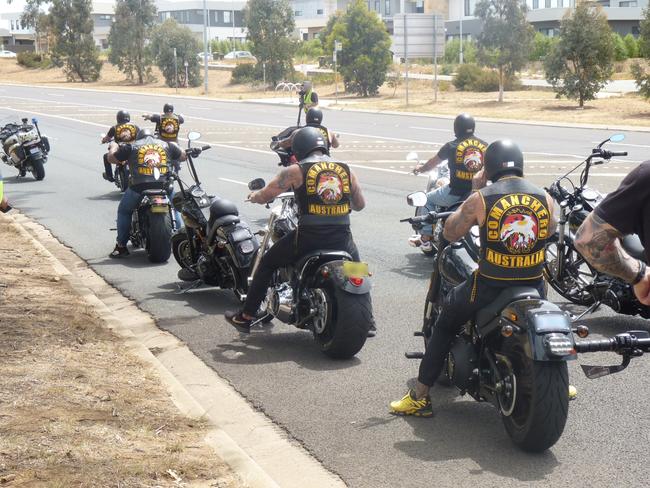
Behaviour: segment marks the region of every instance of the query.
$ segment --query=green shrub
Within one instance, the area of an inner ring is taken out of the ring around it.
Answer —
[[[251,83],[256,81],[256,65],[248,63],[244,63],[236,66],[233,70],[231,76],[231,84],[238,84]]]
[[[639,48],[637,40],[631,33],[628,33],[623,39],[626,49],[628,58],[639,58]]]
[[[335,81],[333,73],[317,73],[310,77],[314,85],[321,85],[334,84]]]
[[[478,80],[481,76],[482,70],[478,65],[467,63],[459,66],[454,77],[453,76],[452,82],[456,89],[462,91],[470,90],[470,86]]]
[[[460,39],[452,39],[445,44],[444,61],[450,64],[454,64],[459,62],[460,46]],[[463,61],[466,63],[476,63],[477,57],[477,48],[476,43],[472,40],[463,40]]]
[[[612,33],[612,38],[614,49],[614,55],[615,61],[623,61],[628,58],[628,54],[625,42],[624,42],[622,37],[617,33]]]
[[[319,38],[307,41],[302,41],[298,46],[295,56],[300,59],[307,60],[315,60],[324,55],[322,44]]]
[[[32,52],[22,52],[17,54],[17,63],[22,66],[32,69],[41,67],[44,60],[44,57],[40,54]]]
[[[440,70],[440,74],[445,75],[450,75],[453,73],[454,69],[454,65],[452,64],[444,64],[439,68]]]

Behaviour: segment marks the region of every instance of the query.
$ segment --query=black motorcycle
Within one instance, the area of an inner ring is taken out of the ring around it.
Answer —
[[[32,124],[28,124],[28,118],[21,119],[22,124],[9,123],[0,128],[0,142],[4,151],[1,157],[4,162],[18,169],[20,177],[25,176],[27,171],[31,172],[36,180],[43,180],[45,176],[44,164],[46,163],[50,149],[49,139],[45,135],[41,134],[36,117],[32,119]]]
[[[115,168],[113,172],[114,183],[121,193],[125,192],[128,187],[129,183],[129,171],[127,162],[122,162],[119,164],[115,165]],[[106,142],[110,144],[114,140],[112,139]],[[105,134],[101,134],[102,140],[105,136]]]
[[[576,249],[574,244],[575,234],[582,223],[603,199],[604,195],[587,186],[590,169],[594,166],[604,164],[613,157],[626,156],[628,152],[613,152],[602,148],[608,142],[621,142],[624,138],[623,134],[617,134],[599,144],[585,160],[552,183],[546,190],[558,204],[560,211],[558,230],[546,249],[545,275],[550,285],[563,297],[573,303],[589,307],[581,316],[596,310],[602,304],[607,305],[617,312],[629,315],[639,314],[645,318],[650,318],[650,308],[638,302],[633,292],[632,286],[617,278],[601,273],[588,263]],[[621,239],[623,248],[633,257],[645,261],[645,251],[638,236],[632,235]],[[577,185],[568,176],[582,166],[583,168]]]
[[[280,145],[281,142],[289,138],[301,126],[290,126],[271,138],[270,149],[278,155],[280,159],[279,166],[287,167],[297,162],[297,161],[290,147],[288,148],[282,148]]]
[[[245,299],[248,287],[248,278],[253,258],[259,246],[256,236],[252,234],[248,225],[241,220],[236,205],[225,199],[211,197],[202,188],[194,164],[192,156],[188,153],[188,168],[194,183],[188,186],[176,174],[174,178],[179,182],[180,191],[175,194],[172,200],[173,207],[181,214],[184,224],[172,237],[172,251],[177,262],[183,269],[178,273],[181,280],[194,282],[192,288],[204,284],[232,290],[241,301]],[[188,150],[192,141],[201,138],[198,132],[189,132]],[[202,150],[211,148],[207,144]]]
[[[370,282],[367,264],[355,262],[347,252],[336,250],[320,249],[304,255],[294,264],[276,271],[268,291],[262,321],[274,318],[301,329],[311,330],[322,352],[333,358],[346,359],[352,357],[360,351],[365,343],[368,331],[372,324],[372,312],[370,296]],[[266,228],[259,231],[263,241],[255,258],[249,281],[253,279],[264,254],[273,244],[296,228],[297,222],[294,192],[285,192],[276,198],[281,202],[272,209]],[[249,190],[258,190],[266,186],[263,178],[249,182]]]

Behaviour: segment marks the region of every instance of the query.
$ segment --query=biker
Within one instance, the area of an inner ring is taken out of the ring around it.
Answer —
[[[275,243],[263,257],[250,287],[242,310],[225,312],[225,319],[240,332],[248,333],[266,293],[274,271],[279,268],[291,264],[310,251],[323,248],[347,251],[358,262],[359,254],[352,237],[349,214],[352,210],[361,211],[365,206],[365,200],[356,176],[344,162],[328,157],[327,143],[320,130],[313,127],[305,127],[298,130],[294,136],[292,149],[300,163],[285,168],[262,189],[249,195],[249,200],[254,203],[265,204],[284,192],[294,190],[299,211],[298,228]],[[325,197],[318,194],[318,187],[325,180],[334,190],[322,193]]]
[[[319,108],[313,107],[307,111],[306,120],[306,126],[314,127],[320,130],[326,140],[328,152],[332,148],[339,148],[339,142],[337,136],[334,132],[330,132],[325,126],[321,125],[323,117],[322,111]],[[293,136],[296,132],[295,130],[290,136],[279,142],[279,146],[285,149],[289,149],[292,144]]]
[[[576,235],[575,244],[578,251],[588,262],[601,272],[618,277],[632,285],[635,296],[643,305],[650,305],[650,271],[645,263],[650,262],[650,224],[647,219],[650,214],[650,161],[645,161],[627,175],[616,190],[608,195],[585,220],[579,228]],[[637,234],[645,249],[636,256],[646,260],[633,258],[622,246],[620,239],[629,234]]]
[[[113,164],[117,164],[121,161],[126,161],[129,166],[129,186],[123,195],[117,210],[117,241],[114,249],[109,255],[112,259],[130,255],[126,245],[129,239],[132,213],[136,209],[143,197],[142,191],[149,189],[159,189],[165,185],[165,178],[155,179],[152,168],[157,167],[162,175],[166,175],[168,162],[176,160],[184,161],[187,157],[185,151],[173,142],[165,142],[155,137],[150,129],[140,129],[134,142],[111,146],[107,159]],[[195,155],[200,154],[200,148],[192,148],[190,154]]]
[[[313,86],[311,81],[304,81],[299,92],[299,99],[300,107],[307,113],[309,109],[318,105],[319,101],[317,93],[313,91]]]
[[[130,114],[125,110],[119,110],[116,115],[116,120],[117,124],[111,127],[101,141],[103,144],[113,140],[117,143],[130,143],[135,141],[139,128],[130,122]],[[114,181],[112,166],[107,157],[109,153],[105,153],[103,158],[105,171],[102,176],[105,179],[113,183]]]
[[[468,233],[473,225],[479,225],[481,249],[478,268],[468,280],[454,288],[446,297],[441,311],[432,329],[432,334],[420,365],[417,384],[403,398],[390,404],[390,412],[394,414],[422,416],[428,417],[433,415],[429,393],[441,371],[452,341],[460,328],[482,308],[493,301],[505,288],[513,286],[530,286],[536,288],[543,297],[545,290],[542,273],[544,261],[545,241],[554,233],[557,220],[553,212],[553,200],[545,191],[523,179],[523,154],[517,145],[508,140],[498,140],[489,145],[485,153],[485,167],[475,178],[476,191],[448,218],[444,226],[444,238],[450,242],[456,241]],[[485,186],[488,179],[494,184]]]
[[[180,125],[184,123],[184,119],[182,115],[174,113],[174,106],[169,103],[165,103],[163,109],[163,114],[144,114],[143,117],[146,120],[150,120],[156,124],[155,131],[160,139],[164,141],[177,143],[180,129]]]
[[[485,141],[475,136],[475,120],[470,114],[462,113],[457,116],[454,121],[454,129],[455,139],[444,144],[436,155],[423,164],[415,167],[412,173],[417,174],[429,171],[435,168],[444,161],[448,159],[450,181],[448,185],[430,191],[427,195],[428,201],[425,207],[427,211],[432,211],[450,207],[466,199],[472,189],[472,178],[483,166],[483,158],[487,145]],[[432,248],[431,242],[433,231],[432,225],[426,225],[416,234],[410,237],[408,241],[410,245],[417,247],[422,246],[426,251]]]
[[[0,172],[0,212],[1,210],[4,214],[5,213],[12,209],[12,208],[4,194],[4,184],[1,171]]]

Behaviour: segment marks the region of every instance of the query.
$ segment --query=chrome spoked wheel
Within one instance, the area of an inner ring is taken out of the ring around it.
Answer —
[[[314,332],[319,335],[324,333],[327,327],[329,311],[329,303],[325,292],[319,288],[311,290],[312,298],[312,304],[316,312],[316,313],[312,320]]]

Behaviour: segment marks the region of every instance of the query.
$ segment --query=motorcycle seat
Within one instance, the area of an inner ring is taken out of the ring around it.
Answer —
[[[302,256],[296,261],[295,266],[296,269],[302,269],[309,260],[313,258],[317,258],[319,259],[324,258],[330,261],[339,260],[350,260],[351,262],[352,258],[349,253],[339,250],[317,250],[306,254]]]
[[[238,223],[240,222],[240,218],[235,215],[225,215],[214,220],[211,225],[214,229],[227,225]]]
[[[622,240],[622,246],[625,251],[631,256],[642,261],[646,262],[645,250],[641,241],[638,235],[634,234],[625,236]]]
[[[147,189],[149,190],[144,190],[142,191],[142,195],[147,196],[164,195],[168,195],[167,194],[164,189]]]
[[[501,311],[511,303],[518,300],[533,299],[540,299],[541,297],[537,288],[522,286],[515,286],[504,289],[491,304],[478,311],[476,315],[476,324],[480,329],[486,325],[501,313]]]

